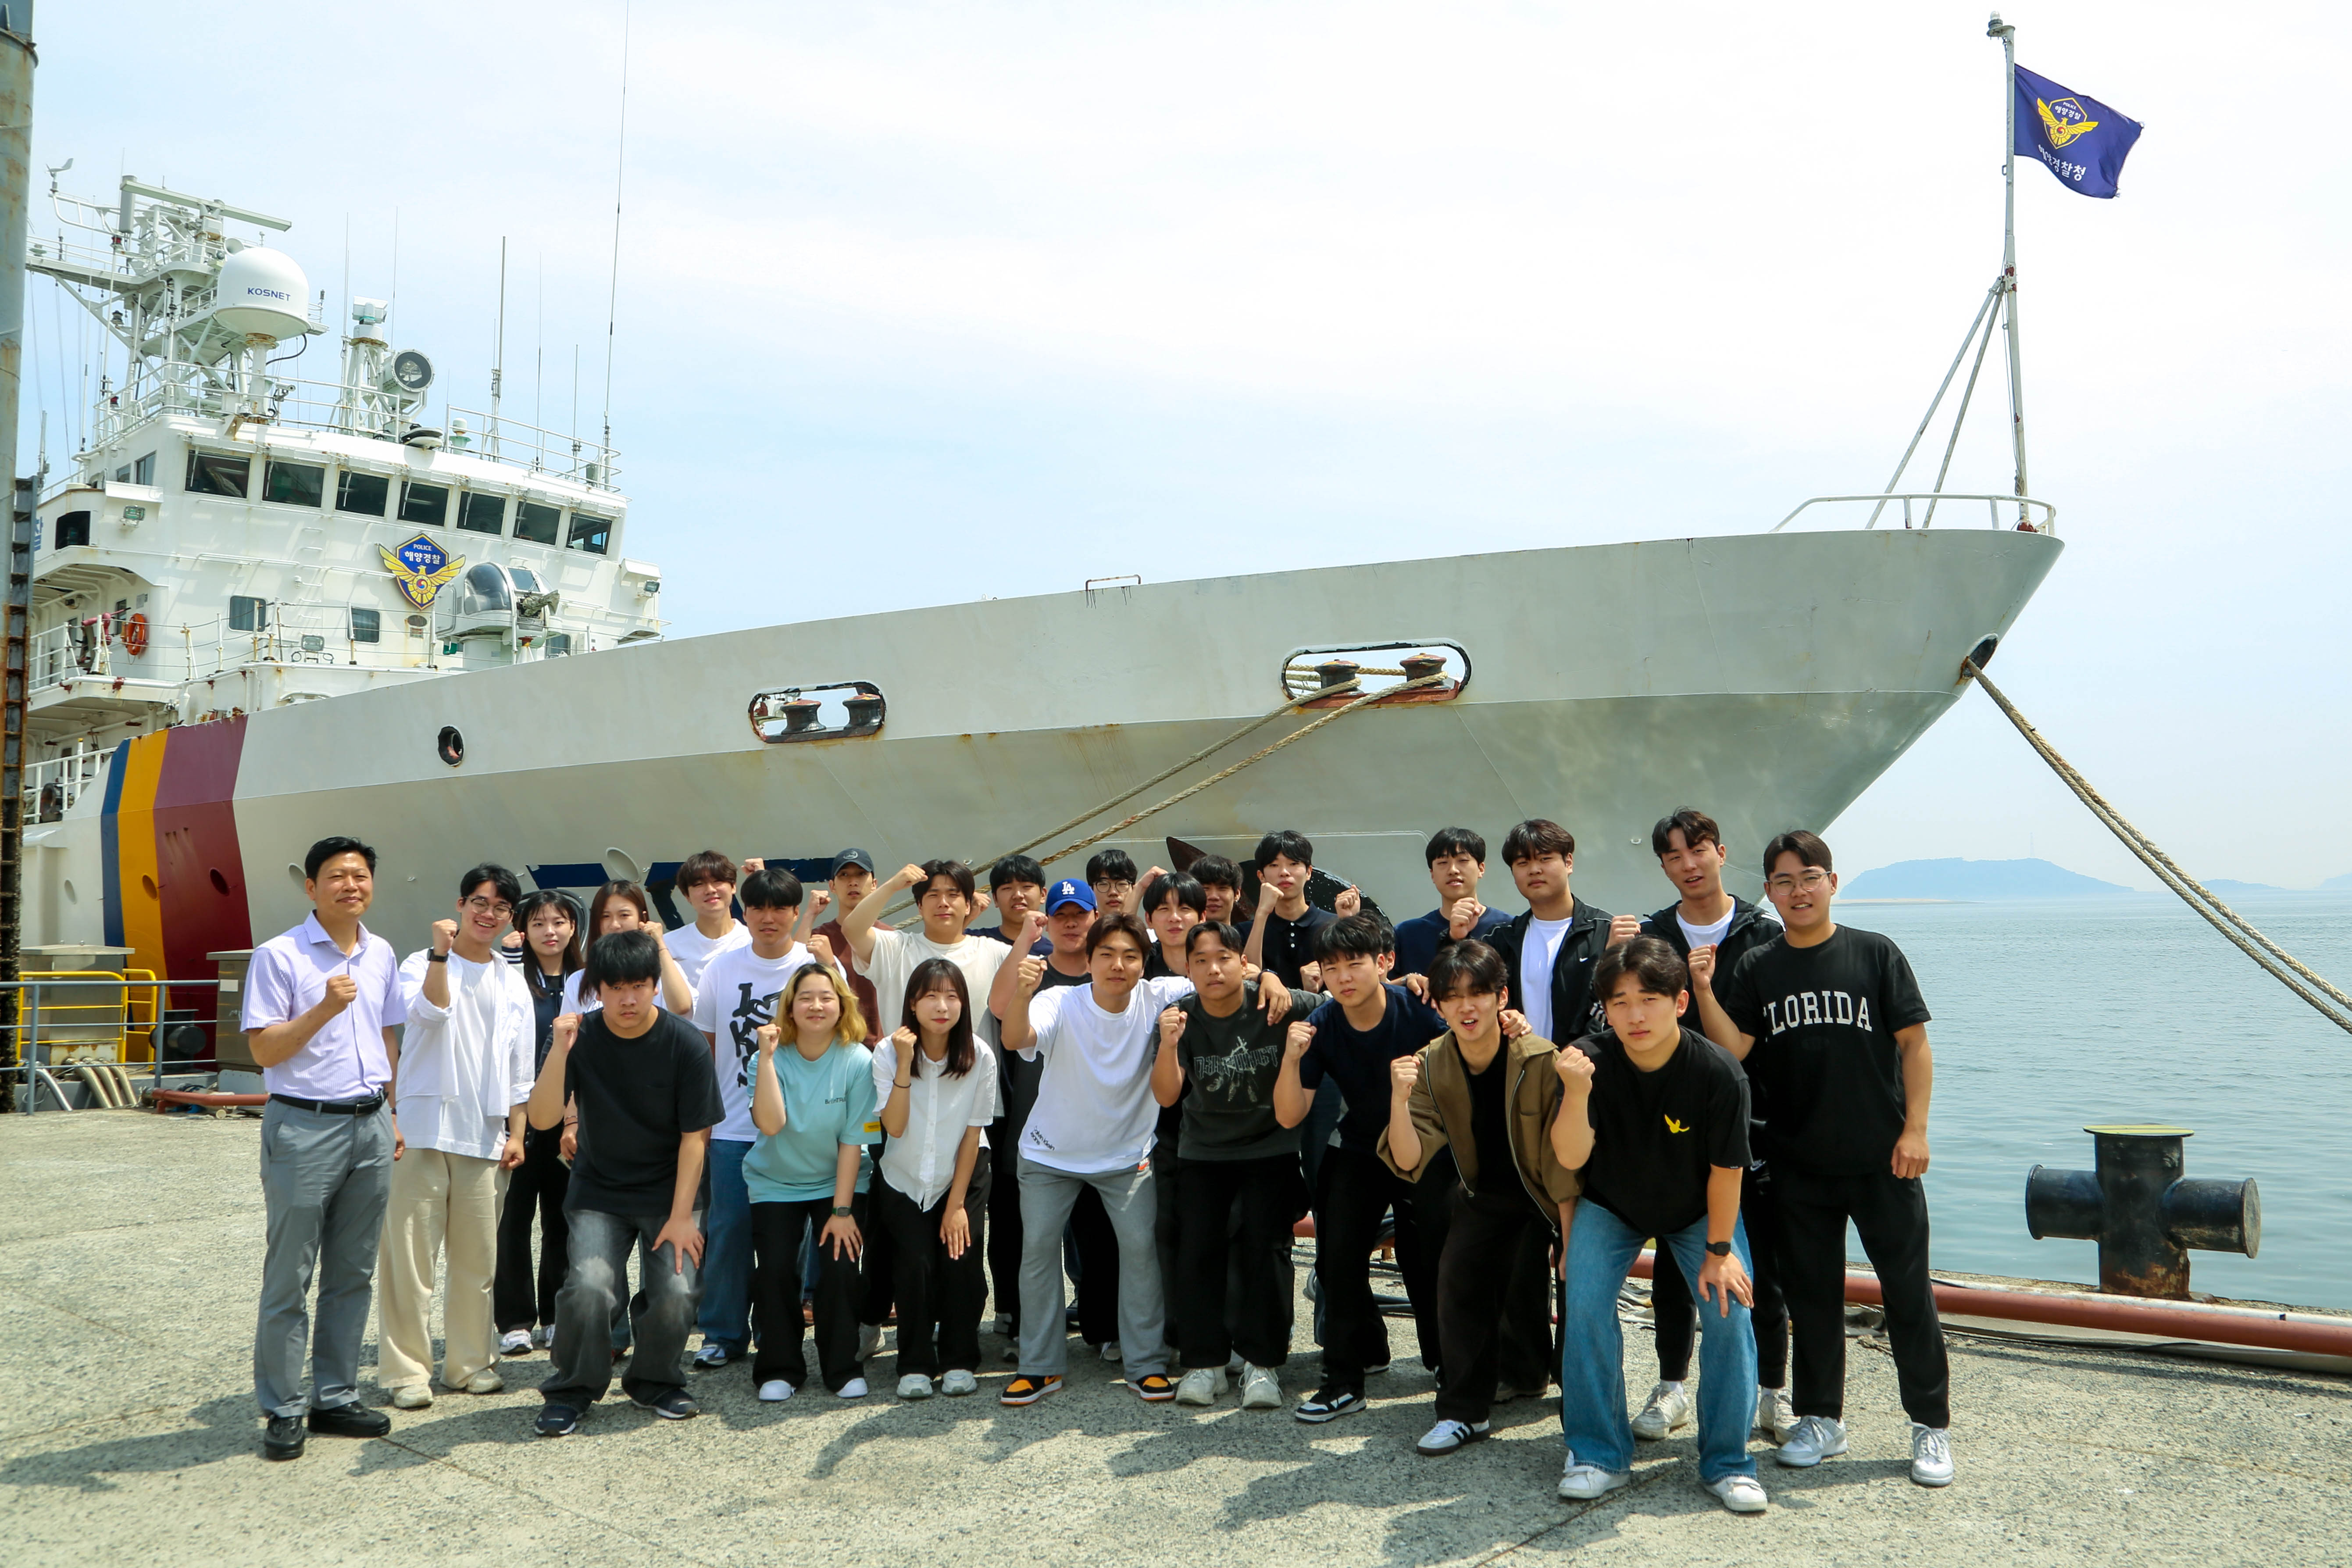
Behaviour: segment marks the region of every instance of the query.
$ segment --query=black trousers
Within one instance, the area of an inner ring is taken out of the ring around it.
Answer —
[[[1743,1174],[1740,1211],[1750,1249],[1753,1298],[1751,1315],[1760,1386],[1777,1389],[1785,1386],[1789,1343],[1789,1318],[1780,1283],[1776,1191],[1769,1172],[1751,1165]],[[1678,1382],[1687,1378],[1696,1329],[1696,1308],[1690,1287],[1668,1250],[1661,1247],[1655,1253],[1652,1297],[1660,1380]]]
[[[1851,1220],[1883,1290],[1885,1331],[1894,1360],[1901,1401],[1912,1421],[1938,1429],[1948,1425],[1948,1362],[1929,1276],[1929,1225],[1922,1182],[1883,1171],[1861,1176],[1817,1176],[1776,1167],[1780,1282],[1790,1318],[1793,1378],[1792,1405],[1796,1415],[1841,1418],[1845,1365],[1844,1296],[1846,1226]]]
[[[950,1195],[945,1194],[927,1208],[896,1189],[877,1172],[872,1194],[877,1233],[889,1236],[895,1272],[895,1296],[898,1306],[897,1363],[899,1373],[919,1373],[935,1379],[950,1368],[974,1372],[979,1364],[979,1321],[987,1293],[983,1263],[991,1186],[990,1151],[980,1150],[963,1203],[971,1237],[961,1257],[950,1258],[940,1234]]]
[[[833,1205],[830,1196],[820,1199],[787,1202],[755,1202],[751,1205],[753,1322],[757,1344],[752,1373],[755,1384],[779,1378],[797,1385],[805,1382],[804,1324],[801,1302],[801,1249],[804,1237],[814,1237],[829,1220]],[[818,1245],[814,1333],[821,1375],[827,1388],[835,1392],[863,1373],[858,1352],[859,1268],[857,1258],[836,1255],[833,1246]],[[862,1235],[868,1233],[868,1197],[859,1193],[850,1202]]]
[[[563,1210],[570,1172],[560,1157],[561,1128],[526,1131],[524,1162],[511,1173],[499,1224],[493,1291],[494,1321],[500,1333],[544,1325],[551,1329],[555,1320],[555,1299],[567,1276],[569,1226]],[[541,1226],[541,1250],[535,1289],[530,1232],[535,1216]]]
[[[1496,1361],[1497,1382],[1522,1392],[1540,1394],[1558,1379],[1561,1349],[1555,1324],[1559,1285],[1549,1256],[1556,1235],[1548,1222],[1543,1231],[1523,1233],[1507,1259],[1498,1260],[1487,1286],[1490,1292],[1499,1289],[1502,1308]],[[1433,1158],[1415,1185],[1414,1216],[1433,1280],[1433,1304],[1442,1295],[1435,1283],[1463,1186],[1450,1149]],[[1436,1368],[1441,1384],[1447,1378],[1441,1337]],[[1510,1193],[1524,1194],[1514,1175]]]
[[[1318,1174],[1316,1275],[1324,1318],[1323,1379],[1325,1386],[1361,1393],[1366,1368],[1389,1364],[1391,1354],[1387,1325],[1375,1300],[1369,1263],[1382,1217],[1393,1207],[1395,1251],[1406,1294],[1413,1309],[1419,1352],[1425,1367],[1441,1365],[1435,1289],[1436,1253],[1416,1216],[1423,1198],[1415,1185],[1396,1175],[1373,1153],[1333,1145],[1324,1150]]]
[[[1179,1263],[1169,1295],[1179,1326],[1178,1339],[1184,1368],[1223,1368],[1235,1351],[1254,1366],[1280,1367],[1287,1359],[1292,1318],[1286,1298],[1276,1308],[1277,1252],[1286,1249],[1300,1178],[1297,1154],[1285,1153],[1262,1159],[1234,1161],[1185,1161],[1178,1171]],[[1231,1272],[1237,1263],[1240,1275],[1238,1293],[1229,1292]],[[1238,1205],[1240,1220],[1237,1235],[1230,1225]]]
[[[1016,1343],[1020,1316],[1019,1279],[1024,1233],[1021,1217],[1019,1184],[1010,1169],[1003,1178],[990,1183],[986,1208],[988,1229],[987,1263],[996,1315],[1011,1320]],[[1009,1118],[1000,1118],[990,1129],[988,1151],[982,1152],[983,1160],[991,1150],[1017,1150],[1018,1128],[1012,1125]]]
[[[1089,1345],[1114,1344],[1120,1342],[1118,1308],[1119,1258],[1118,1237],[1098,1194],[1088,1184],[1079,1194],[1070,1212],[1069,1240],[1075,1253],[1076,1299],[1081,1338]]]
[[[864,1237],[865,1248],[861,1262],[857,1318],[861,1325],[880,1325],[891,1320],[896,1278],[895,1235],[877,1216],[871,1232]],[[877,1173],[873,1179],[877,1191],[881,1184],[878,1165],[888,1142],[887,1138],[869,1150],[870,1168]],[[875,1194],[868,1194],[869,1208]]]
[[[1540,1394],[1550,1379],[1543,1360],[1530,1367],[1509,1364],[1532,1353],[1550,1358],[1549,1254],[1556,1228],[1523,1189],[1515,1172],[1505,1178],[1508,1185],[1475,1195],[1457,1182],[1452,1186],[1449,1221],[1438,1262],[1437,1307],[1442,1376],[1435,1402],[1436,1415],[1475,1425],[1489,1418],[1500,1373],[1523,1391]],[[1531,1276],[1526,1259],[1531,1249],[1539,1263]]]

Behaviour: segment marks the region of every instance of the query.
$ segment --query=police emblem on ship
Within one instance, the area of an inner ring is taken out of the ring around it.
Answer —
[[[404,598],[419,610],[429,607],[440,590],[458,574],[466,564],[465,557],[451,558],[433,541],[422,532],[395,547],[378,547],[383,563]]]

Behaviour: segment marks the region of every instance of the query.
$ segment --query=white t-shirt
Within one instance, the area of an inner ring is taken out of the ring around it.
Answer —
[[[582,993],[585,970],[576,970],[566,978],[561,1011],[566,1014],[582,1014],[601,1009],[603,1004],[597,994]],[[662,984],[656,981],[652,1000],[656,1010],[667,1011]]]
[[[747,942],[737,946],[721,946],[709,961],[698,989],[692,1022],[698,1030],[714,1037],[714,1064],[724,1110],[723,1119],[710,1132],[717,1139],[751,1143],[759,1137],[750,1110],[751,1089],[757,1065],[757,1030],[774,1020],[781,994],[793,974],[814,961],[806,946],[795,942],[782,958],[761,959]]]
[[[1696,926],[1677,913],[1676,921],[1690,949],[1720,944],[1737,914],[1736,908],[1727,912],[1720,921],[1706,926]]]
[[[495,953],[487,963],[475,963],[452,952],[446,961],[449,1002],[446,1007],[436,1007],[422,993],[428,968],[425,949],[403,963],[399,979],[406,1012],[394,1108],[407,1144],[483,1160],[498,1158],[506,1134],[509,1110],[528,1100],[534,1078],[536,1016],[523,974]]]
[[[1553,1025],[1551,980],[1557,955],[1575,916],[1554,921],[1531,918],[1521,942],[1521,969],[1524,995],[1516,999],[1536,1037],[1551,1040]]]
[[[697,926],[691,924],[666,933],[665,945],[680,968],[690,987],[698,991],[703,973],[713,959],[719,953],[750,945],[751,934],[744,921],[735,921],[726,934],[715,939],[704,936]]]
[[[991,938],[967,935],[952,944],[940,945],[930,941],[918,930],[910,931],[874,929],[871,958],[856,963],[856,973],[871,980],[881,1018],[867,1021],[878,1035],[887,1038],[901,1025],[907,984],[919,964],[933,957],[949,959],[964,973],[969,994],[969,1010],[975,1022],[986,1014],[988,997],[1000,965],[1013,949]]]
[[[1107,1013],[1095,1002],[1091,983],[1039,992],[1030,1002],[1030,1020],[1035,1037],[1021,1058],[1043,1062],[1034,1107],[1020,1139],[1020,1153],[1038,1164],[1076,1173],[1092,1173],[1141,1166],[1151,1152],[1160,1109],[1150,1089],[1159,1014],[1194,991],[1188,979],[1164,978],[1140,982],[1122,1013]]]
[[[879,1164],[882,1178],[924,1210],[940,1202],[951,1187],[960,1144],[967,1128],[985,1128],[1002,1113],[995,1052],[976,1037],[973,1067],[960,1078],[947,1075],[945,1060],[933,1064],[918,1047],[908,1089],[908,1118],[904,1134],[887,1140]],[[887,1037],[874,1049],[873,1068],[877,1117],[894,1093],[897,1069],[896,1042]],[[980,1134],[980,1147],[989,1147],[985,1131]]]

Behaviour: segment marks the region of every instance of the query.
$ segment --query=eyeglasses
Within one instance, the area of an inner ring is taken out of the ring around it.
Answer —
[[[511,915],[512,906],[503,901],[492,901],[477,897],[467,900],[464,905],[468,910],[478,914],[487,914],[504,921]]]
[[[1785,874],[1769,879],[1767,885],[1771,891],[1784,893],[1793,890],[1818,891],[1829,882],[1829,874],[1815,868],[1795,878]]]

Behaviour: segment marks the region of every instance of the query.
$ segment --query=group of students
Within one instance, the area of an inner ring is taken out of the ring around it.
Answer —
[[[397,1409],[431,1404],[430,1294],[445,1260],[443,1388],[497,1393],[499,1358],[551,1350],[537,1431],[569,1435],[612,1385],[662,1418],[697,1415],[691,1374],[746,1360],[760,1400],[789,1400],[807,1381],[810,1330],[824,1389],[857,1399],[895,1310],[899,1397],[976,1393],[988,1300],[1013,1369],[1000,1403],[1025,1406],[1064,1386],[1073,1331],[1145,1401],[1280,1409],[1294,1324],[1293,1226],[1312,1214],[1318,1380],[1291,1413],[1314,1425],[1357,1412],[1392,1357],[1371,1261],[1391,1248],[1436,1405],[1419,1453],[1443,1456],[1487,1436],[1495,1405],[1560,1386],[1564,1499],[1595,1499],[1628,1482],[1634,1447],[1696,1419],[1701,1484],[1734,1512],[1767,1506],[1748,1441],[1760,1428],[1792,1468],[1843,1453],[1844,1234],[1851,1220],[1877,1271],[1918,1483],[1951,1481],[1946,1356],[1927,1274],[1928,1012],[1895,943],[1833,922],[1831,850],[1801,829],[1772,839],[1761,866],[1777,920],[1724,889],[1725,845],[1712,819],[1685,809],[1657,823],[1651,842],[1676,899],[1649,917],[1613,916],[1572,895],[1573,836],[1542,818],[1513,826],[1501,853],[1528,910],[1509,919],[1483,903],[1484,838],[1449,827],[1426,846],[1438,909],[1394,928],[1349,889],[1316,907],[1312,843],[1296,831],[1267,834],[1247,868],[1208,856],[1172,874],[1107,850],[1070,881],[1018,855],[995,863],[985,896],[963,862],[936,858],[879,879],[870,854],[845,849],[814,890],[786,870],[704,851],[677,873],[695,921],[667,931],[635,883],[607,883],[584,905],[487,864],[464,874],[455,910],[404,963],[363,925],[375,856],[355,839],[321,840],[304,866],[314,915],[254,953],[242,1019],[270,1089],[262,1138],[269,1239],[255,1360],[268,1456],[295,1458],[308,1432],[380,1436],[390,1417],[360,1405],[356,1364],[373,1273],[383,1273],[378,1380]],[[1657,1385],[1628,1419],[1618,1298],[1640,1250],[1654,1239]],[[916,918],[898,930],[880,918],[905,895]]]

